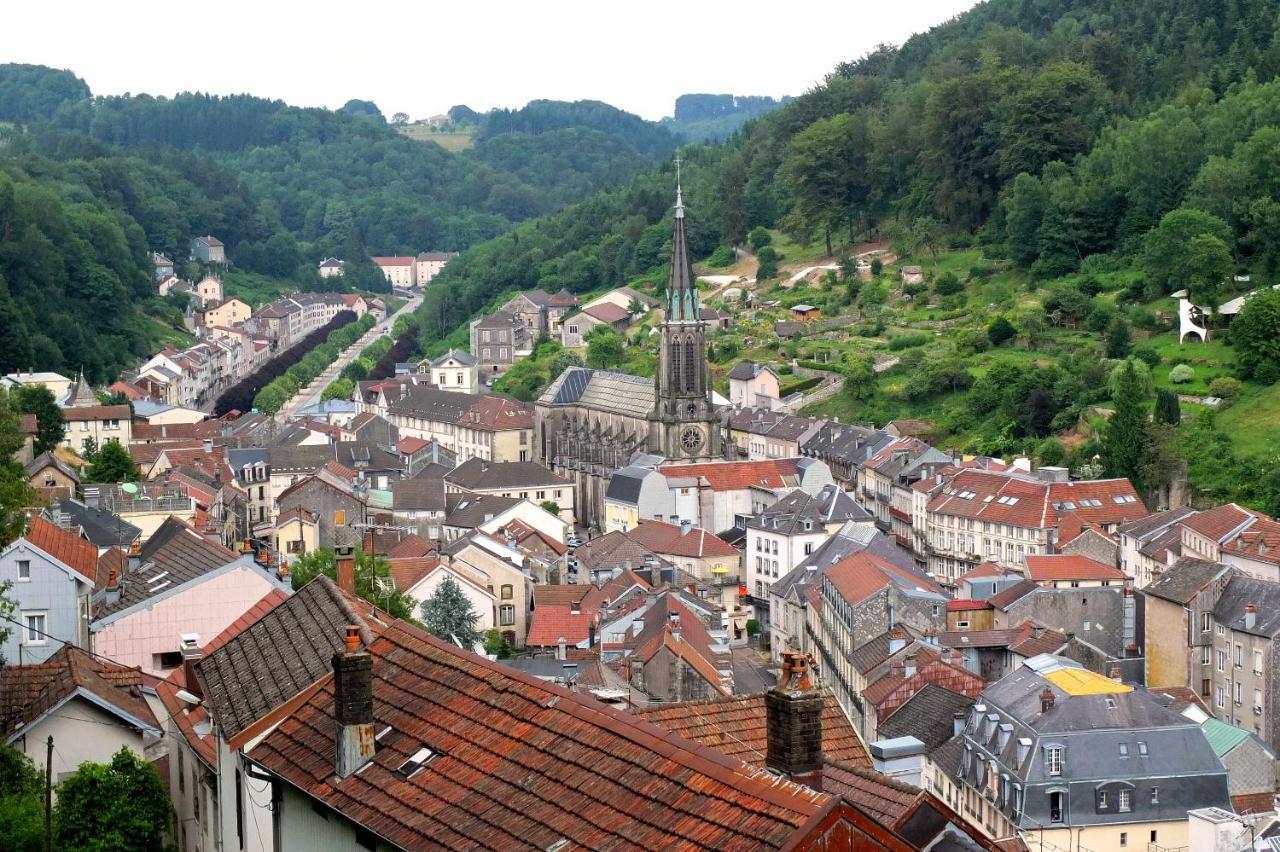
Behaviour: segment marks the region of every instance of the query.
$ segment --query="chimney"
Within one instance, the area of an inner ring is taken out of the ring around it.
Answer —
[[[1047,712],[1054,707],[1055,699],[1055,694],[1047,685],[1041,692],[1039,696],[1041,705],[1042,714]]]
[[[662,581],[660,564],[654,559],[650,572],[650,585],[656,589],[662,585]]]
[[[965,715],[963,712],[953,713],[953,736],[958,736],[964,731],[965,725]]]
[[[206,438],[203,443],[203,452],[206,454],[211,454],[213,451],[213,440],[210,438]]]
[[[557,643],[556,658],[558,660],[563,661],[567,659],[567,641],[564,636],[560,636]]]
[[[1244,625],[1246,629],[1254,629],[1256,622],[1256,617],[1257,609],[1255,604],[1249,603],[1246,607],[1246,611],[1244,621]]]
[[[906,658],[904,666],[904,677],[910,678],[910,677],[914,676],[917,670],[916,665],[916,658],[913,653]]]
[[[588,632],[588,649],[594,648],[596,641],[596,633],[597,629],[595,620],[594,619],[589,623]]]
[[[104,601],[108,605],[113,605],[119,601],[121,594],[121,590],[116,568],[112,567],[109,572]]]
[[[1111,667],[1109,675],[1111,680],[1118,682],[1122,682],[1122,674],[1120,666],[1115,665]]]
[[[202,658],[203,654],[198,642],[198,637],[192,634],[182,636],[180,649],[186,690],[198,697],[203,697],[198,680],[195,675],[195,666]]]
[[[814,688],[810,680],[808,662],[802,654],[787,652],[782,655],[782,666],[778,684],[765,695],[767,718],[767,737],[766,768],[818,791],[822,791],[822,715],[824,704],[823,694]]]
[[[904,632],[900,630],[895,630],[890,634],[889,647],[889,654],[892,655],[902,650],[906,644],[906,637]]]
[[[680,522],[680,531],[682,536],[687,534],[691,531],[692,527],[692,523],[688,520],[682,519]]]
[[[372,658],[368,651],[361,649],[358,626],[347,626],[343,649],[333,654],[336,742],[335,771],[338,779],[344,779],[359,769],[374,755],[375,746],[373,723]]]
[[[336,574],[338,587],[352,595],[356,595],[354,547],[348,545],[335,548],[336,554]]]
[[[876,741],[869,744],[874,770],[894,780],[921,788],[925,747],[923,742],[911,735],[896,738]]]

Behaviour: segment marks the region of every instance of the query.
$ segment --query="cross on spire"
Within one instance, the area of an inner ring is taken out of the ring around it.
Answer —
[[[678,152],[675,157],[675,163],[677,170],[677,195],[675,211],[676,217],[683,218],[684,212],[682,197],[681,176],[681,166],[682,162]]]

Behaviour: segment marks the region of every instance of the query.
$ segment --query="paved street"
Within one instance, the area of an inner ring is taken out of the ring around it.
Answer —
[[[767,662],[765,657],[752,645],[731,648],[735,693],[740,694],[752,694],[765,691],[777,684],[776,670]]]
[[[302,389],[281,408],[277,415],[278,420],[287,421],[297,410],[318,403],[325,387],[337,378],[341,371],[358,356],[363,349],[379,337],[386,334],[399,316],[416,308],[420,301],[420,297],[414,297],[406,302],[404,306],[388,319],[375,325],[350,347],[341,353],[336,361],[328,367],[312,382]],[[383,331],[384,325],[388,331]]]

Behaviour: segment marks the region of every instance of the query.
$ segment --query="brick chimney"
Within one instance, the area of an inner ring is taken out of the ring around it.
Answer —
[[[336,575],[338,587],[352,595],[356,595],[354,547],[348,545],[335,548],[336,556]]]
[[[121,589],[116,567],[111,567],[109,573],[108,579],[105,591],[104,603],[108,605],[113,605],[119,601],[121,594]]]
[[[1047,685],[1041,692],[1039,696],[1041,705],[1042,713],[1046,713],[1053,708],[1055,701],[1055,694]]]
[[[1115,665],[1110,668],[1110,679],[1116,682],[1122,682],[1122,671],[1120,666]]]
[[[767,739],[766,768],[818,791],[822,791],[822,714],[824,703],[823,694],[813,687],[810,680],[808,662],[802,654],[789,652],[783,654],[779,683],[765,695],[767,718]]]
[[[335,771],[338,779],[345,779],[363,766],[376,753],[373,725],[372,658],[368,651],[361,649],[358,626],[347,626],[343,649],[333,655],[336,742]]]

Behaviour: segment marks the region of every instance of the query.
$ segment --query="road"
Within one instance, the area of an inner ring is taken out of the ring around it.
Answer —
[[[282,422],[288,421],[296,411],[319,402],[323,389],[336,379],[343,369],[356,358],[363,349],[379,337],[389,332],[396,319],[406,312],[410,312],[418,306],[421,298],[415,296],[388,319],[377,324],[346,350],[314,380],[284,404],[275,417]]]
[[[732,647],[731,652],[735,694],[754,694],[766,691],[777,684],[777,674],[770,664],[766,663],[760,652],[752,645]]]

